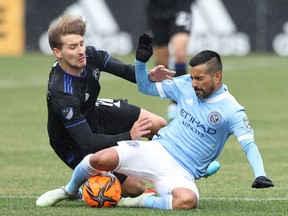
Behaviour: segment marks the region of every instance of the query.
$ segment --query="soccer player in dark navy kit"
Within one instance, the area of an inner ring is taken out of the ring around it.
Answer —
[[[67,14],[63,14],[56,23],[51,25],[48,31],[49,43],[54,55],[57,59],[53,66],[49,76],[48,90],[47,94],[48,116],[48,132],[51,146],[64,163],[74,170],[77,165],[87,155],[109,147],[117,145],[117,141],[126,140],[134,140],[144,137],[150,138],[157,133],[159,129],[166,125],[166,121],[162,117],[158,116],[138,107],[128,104],[126,100],[121,99],[117,100],[97,100],[101,88],[99,82],[100,76],[100,72],[104,71],[132,82],[136,83],[135,72],[135,67],[131,65],[127,65],[112,57],[105,51],[84,44],[84,37],[86,29],[86,22],[79,16],[75,16]],[[122,189],[124,195],[135,196],[140,194],[146,189],[144,181],[115,173],[122,184]],[[155,81],[160,78],[155,76],[151,73],[150,79]]]
[[[170,69],[175,70],[176,72],[175,76],[179,76],[183,75],[187,73],[186,56],[187,58],[187,49],[190,37],[190,33],[192,25],[192,15],[191,6],[194,0],[149,0],[147,8],[148,25],[153,34],[154,42],[154,56],[156,61],[156,65],[164,65],[166,68],[171,67]],[[177,106],[173,100],[172,103],[168,106],[167,115],[167,120],[170,121],[173,119],[176,114]],[[169,63],[173,62],[173,64]]]

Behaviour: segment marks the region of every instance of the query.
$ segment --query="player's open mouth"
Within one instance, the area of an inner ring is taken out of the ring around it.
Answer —
[[[77,60],[81,63],[85,61],[85,57],[83,57]]]

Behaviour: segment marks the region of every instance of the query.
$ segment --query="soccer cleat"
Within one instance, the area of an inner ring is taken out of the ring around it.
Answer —
[[[61,201],[67,199],[72,199],[72,200],[80,196],[79,192],[71,194],[68,194],[65,190],[64,185],[63,187],[53,190],[47,192],[43,194],[37,199],[36,204],[38,206],[44,207],[45,206],[52,206]]]
[[[220,168],[220,163],[216,161],[214,161],[210,163],[208,167],[205,175],[204,176],[205,178],[206,176],[206,178],[215,174]]]
[[[148,189],[142,194],[137,197],[134,198],[126,197],[121,198],[117,205],[117,206],[122,207],[145,207],[145,201],[148,197],[152,196],[156,196],[156,192],[154,190],[150,189]]]
[[[84,201],[82,194],[82,188],[83,187],[79,188],[78,194],[76,195],[74,199],[71,200],[80,201]]]

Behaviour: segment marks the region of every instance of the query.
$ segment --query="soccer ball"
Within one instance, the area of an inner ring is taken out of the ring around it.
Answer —
[[[96,176],[94,176],[88,179],[85,183],[82,188],[82,195],[84,200],[88,206],[100,208],[101,207],[109,207],[116,206],[116,205],[121,198],[121,185],[117,177],[112,174],[113,173],[102,173]]]

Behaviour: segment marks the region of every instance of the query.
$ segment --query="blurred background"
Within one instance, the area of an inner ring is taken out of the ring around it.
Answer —
[[[21,55],[28,52],[40,51],[49,55],[50,51],[48,44],[46,32],[49,26],[59,15],[65,11],[70,13],[81,14],[88,22],[88,30],[86,38],[86,44],[93,45],[106,50],[112,54],[123,55],[127,55],[134,51],[139,35],[144,31],[149,32],[146,21],[146,8],[147,0],[37,0],[0,0],[0,55],[5,56]],[[239,1],[227,0],[196,0],[190,9],[193,11],[191,36],[188,53],[192,54],[204,49],[213,49],[223,55],[228,55],[243,56],[252,53],[274,53],[280,56],[288,56],[288,0],[243,0]]]

